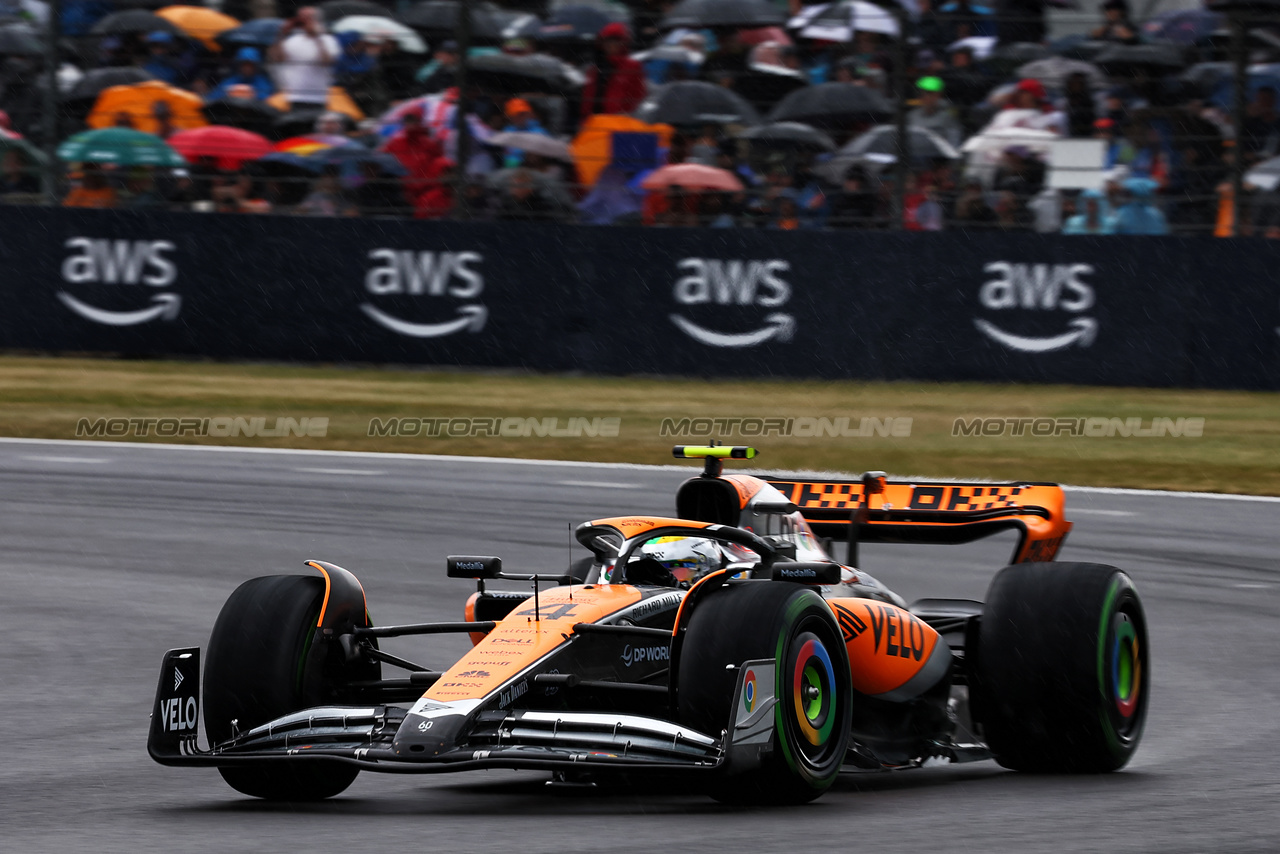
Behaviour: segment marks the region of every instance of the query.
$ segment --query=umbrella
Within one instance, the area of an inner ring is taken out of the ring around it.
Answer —
[[[895,126],[886,124],[874,127],[854,139],[840,149],[836,159],[854,160],[871,155],[887,155],[897,158],[897,134]],[[909,127],[907,135],[909,156],[916,161],[926,161],[939,159],[958,160],[962,157],[961,153],[939,135],[925,128]]]
[[[198,95],[157,80],[150,80],[141,83],[112,87],[102,92],[86,120],[91,128],[104,128],[113,126],[120,113],[127,113],[135,128],[149,133],[159,129],[159,123],[154,115],[154,105],[159,102],[166,103],[171,113],[170,122],[174,128],[180,130],[204,126],[208,123],[202,112],[203,101]]]
[[[319,5],[321,11],[326,22],[338,21],[344,18],[355,16],[367,16],[380,17],[394,20],[397,16],[389,8],[368,0],[330,0]]]
[[[879,33],[895,37],[899,34],[899,26],[892,13],[866,0],[841,0],[824,5],[806,7],[786,24],[790,30],[798,30],[801,37],[834,42],[852,42],[857,31]]]
[[[724,87],[703,81],[679,81],[662,87],[647,97],[635,112],[635,117],[649,124],[662,123],[686,127],[710,124],[733,124],[758,125],[761,121],[756,109],[738,94]]]
[[[218,35],[217,42],[228,48],[248,46],[266,48],[274,44],[284,21],[279,18],[262,18],[252,20],[232,29],[225,31]]]
[[[121,166],[148,165],[170,167],[182,167],[187,163],[178,152],[157,136],[126,128],[108,128],[78,133],[61,143],[57,151],[59,159],[68,162],[113,164]]]
[[[1177,45],[1152,43],[1128,45],[1114,44],[1101,51],[1095,56],[1093,61],[1109,74],[1116,75],[1130,74],[1139,69],[1147,70],[1156,74],[1162,74],[1185,68],[1187,64],[1183,49]]]
[[[90,30],[91,35],[122,35],[162,31],[177,36],[183,35],[182,31],[173,23],[153,13],[140,9],[131,9],[112,13],[98,21]]]
[[[468,57],[468,68],[476,82],[511,92],[541,92],[555,94],[581,88],[586,82],[582,73],[572,66],[548,54],[517,55],[507,54],[490,54]]]
[[[826,152],[836,151],[836,145],[828,135],[809,126],[798,122],[777,122],[749,129],[738,134],[739,138],[748,139],[754,144],[765,147],[797,149]]]
[[[271,142],[260,135],[237,128],[224,126],[210,126],[175,133],[167,141],[190,162],[202,157],[215,158],[217,169],[228,170],[238,169],[244,161],[256,159],[272,151]]]
[[[31,26],[21,23],[14,23],[0,26],[0,56],[40,56],[44,54],[45,47],[39,36],[38,32]]]
[[[606,10],[596,6],[580,5],[569,5],[558,8],[543,22],[538,25],[533,35],[540,41],[573,41],[593,42],[602,28],[612,22],[620,22],[631,26],[631,15],[627,9]]]
[[[354,32],[366,37],[395,41],[404,52],[411,53],[426,53],[427,47],[421,37],[411,29],[403,24],[385,17],[357,15],[341,19],[330,28],[335,33]]]
[[[967,48],[971,51],[974,60],[983,61],[990,57],[996,48],[997,41],[996,37],[986,36],[971,36],[951,43],[947,49],[948,53]]]
[[[673,29],[679,27],[701,28],[705,27],[748,28],[783,25],[787,19],[780,7],[766,0],[682,0],[662,18],[661,25],[662,29]]]
[[[739,74],[734,81],[734,91],[751,104],[776,104],[792,92],[809,86],[807,77],[803,72],[780,66],[751,62],[745,72]]]
[[[892,114],[892,107],[878,92],[867,87],[834,82],[805,87],[793,92],[777,105],[768,117],[769,121],[797,121],[820,128],[842,128],[855,123],[872,122]]]
[[[515,149],[528,153],[565,162],[573,162],[573,156],[567,143],[554,139],[543,134],[522,132],[504,132],[496,134],[489,140],[490,144],[501,147]]]
[[[269,135],[274,123],[281,115],[280,111],[269,105],[251,98],[239,98],[229,97],[205,103],[202,109],[207,120],[212,124],[235,127],[253,132],[264,136]]]
[[[427,35],[428,39],[437,38],[452,38],[458,21],[458,0],[427,0],[413,6],[400,16],[401,21],[416,30]],[[505,39],[504,31],[513,21],[492,3],[471,3],[470,12],[473,40],[495,42]]]
[[[396,157],[386,152],[372,150],[359,145],[347,147],[335,147],[326,149],[307,156],[305,160],[318,162],[322,166],[335,165],[340,166],[344,177],[354,176],[360,171],[360,167],[366,164],[373,164],[385,175],[400,177],[405,175],[409,172]]]
[[[1246,100],[1252,100],[1260,88],[1270,88],[1280,93],[1280,64],[1261,64],[1248,67],[1246,74]],[[1234,95],[1234,81],[1232,73],[1229,69],[1225,78],[1220,80],[1214,87],[1210,99],[1213,103],[1227,110],[1231,109]]]
[[[1226,23],[1222,15],[1202,9],[1182,9],[1160,13],[1141,24],[1141,31],[1147,39],[1168,41],[1188,46],[1193,45],[1207,38]]]
[[[11,150],[16,150],[31,163],[42,166],[47,163],[47,158],[44,153],[39,150],[22,137],[0,131],[0,152]]]
[[[1262,162],[1244,174],[1245,181],[1261,190],[1268,192],[1274,191],[1280,183],[1280,156]]]
[[[107,88],[144,82],[155,79],[151,74],[138,67],[112,67],[91,70],[75,83],[63,99],[67,101],[93,101]]]
[[[301,105],[291,112],[299,114],[310,111],[317,117],[324,112],[337,112],[347,117],[354,122],[365,118],[364,114],[342,87],[336,86],[330,86],[325,104],[322,108],[317,105]],[[282,112],[290,112],[292,108],[285,92],[279,92],[267,99],[266,103]]]
[[[1017,42],[997,45],[991,53],[982,61],[986,70],[1002,76],[1009,76],[1017,67],[1052,56],[1051,51],[1043,44],[1028,42]]]
[[[1061,90],[1069,76],[1077,73],[1084,74],[1088,79],[1090,86],[1095,89],[1106,88],[1109,82],[1098,68],[1090,63],[1055,56],[1026,63],[1017,69],[1017,76],[1022,79],[1036,79],[1049,89]]]
[[[744,186],[739,178],[727,170],[693,163],[682,163],[665,166],[650,173],[641,183],[641,187],[648,190],[661,190],[674,186],[690,190],[707,190],[733,192],[744,190]]]
[[[208,8],[193,6],[174,5],[160,9],[155,14],[175,25],[185,34],[200,41],[211,50],[219,50],[215,37],[224,32],[238,27],[240,23],[237,19]]]
[[[780,45],[789,45],[793,44],[792,40],[783,29],[774,26],[741,30],[738,34],[738,42],[743,45],[754,46],[769,43]]]
[[[282,140],[271,146],[271,151],[276,152],[293,154],[304,157],[308,157],[319,152],[338,147],[361,147],[359,144],[343,136],[320,134],[307,134]]]
[[[1232,62],[1204,62],[1195,64],[1182,73],[1178,79],[1194,87],[1203,95],[1207,96],[1213,93],[1223,81],[1229,81],[1233,73]]]

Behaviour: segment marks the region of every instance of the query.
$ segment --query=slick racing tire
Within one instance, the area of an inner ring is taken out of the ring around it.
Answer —
[[[350,665],[314,646],[325,587],[322,578],[305,576],[274,576],[251,579],[232,592],[215,623],[206,654],[203,693],[206,737],[213,746],[234,736],[233,723],[240,733],[281,716],[308,707],[342,701],[341,683],[348,679],[379,679],[381,667],[375,662]],[[218,768],[226,782],[242,794],[270,800],[310,801],[331,797],[344,791],[356,777],[360,769],[340,763],[306,758]]]
[[[841,633],[829,607],[813,589],[786,582],[755,581],[733,584],[707,594],[693,612],[682,643],[677,677],[679,721],[712,736],[730,727],[738,710],[733,705],[743,662],[765,659],[775,662],[772,696],[778,698],[773,710],[773,733],[770,748],[748,767],[736,767],[732,758],[709,794],[726,803],[805,803],[818,797],[832,785],[841,767],[849,743],[852,693],[849,663]]]
[[[1140,599],[1129,577],[1114,567],[1092,563],[1022,563],[1001,569],[991,583],[980,624],[974,712],[984,727],[987,743],[1000,764],[1015,771],[1093,773],[1118,770],[1129,761],[1141,740],[1150,694],[1150,665],[1146,622]]]

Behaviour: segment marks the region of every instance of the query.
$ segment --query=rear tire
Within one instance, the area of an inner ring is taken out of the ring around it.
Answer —
[[[320,578],[301,576],[270,576],[248,580],[231,594],[217,618],[207,649],[204,676],[205,732],[212,746],[233,737],[233,720],[241,733],[288,713],[318,705],[341,702],[341,683],[346,679],[379,679],[380,667],[376,662],[350,666],[334,660],[313,645],[325,586]],[[217,769],[229,785],[245,795],[271,800],[315,801],[339,794],[353,782],[360,769],[338,762],[309,759],[229,766]]]
[[[980,626],[975,712],[984,726],[987,742],[1001,766],[1021,771],[1092,773],[1118,770],[1129,761],[1140,742],[1150,695],[1150,664],[1145,615],[1133,582],[1119,569],[1093,563],[1023,563],[1002,569],[991,582]]]
[[[786,582],[763,581],[734,584],[707,594],[694,610],[682,643],[677,680],[679,721],[712,736],[728,727],[735,713],[733,702],[742,662],[769,658],[775,662],[775,706],[772,751],[764,755],[759,766],[745,769],[726,768],[710,795],[726,803],[804,803],[819,797],[834,781],[842,765],[849,743],[852,693],[847,650],[831,610],[814,590]]]

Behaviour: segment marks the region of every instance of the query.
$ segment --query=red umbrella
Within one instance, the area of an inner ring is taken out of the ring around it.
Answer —
[[[641,187],[650,190],[659,190],[674,186],[692,190],[740,191],[744,189],[742,182],[732,173],[723,169],[697,164],[684,163],[665,166],[656,170],[643,180]]]
[[[239,128],[215,125],[178,132],[166,140],[185,157],[192,161],[202,157],[215,158],[217,169],[228,170],[238,169],[244,161],[256,159],[272,151],[270,141],[259,135]]]

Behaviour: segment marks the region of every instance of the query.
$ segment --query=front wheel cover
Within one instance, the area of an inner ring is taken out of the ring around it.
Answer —
[[[821,790],[829,786],[839,772],[847,748],[851,713],[851,677],[837,636],[833,638],[828,621],[813,612],[805,597],[793,603],[789,613],[785,622],[794,624],[779,634],[777,645],[775,728],[778,736],[778,746],[787,765],[811,787]]]

